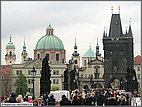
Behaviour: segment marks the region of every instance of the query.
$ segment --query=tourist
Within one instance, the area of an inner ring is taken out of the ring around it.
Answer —
[[[33,106],[38,106],[38,101],[36,100],[33,101]]]
[[[87,97],[86,101],[86,105],[92,105],[92,97],[91,99],[90,94],[88,94]]]
[[[39,103],[36,105],[41,106],[45,106],[45,105],[42,101],[42,97],[39,97],[37,101]]]
[[[55,95],[51,94],[49,99],[48,100],[48,105],[55,105],[55,101],[54,96]]]
[[[28,103],[33,103],[32,96],[28,96]]]
[[[56,104],[54,105],[59,107],[60,106],[60,102],[58,101],[57,101],[54,103]]]
[[[65,95],[62,95],[62,100],[60,102],[61,107],[63,105],[71,105],[71,101],[67,99]]]
[[[16,103],[16,97],[15,93],[11,93],[11,96],[9,100],[9,103]]]
[[[105,102],[105,98],[103,94],[103,91],[101,91],[99,97],[98,95],[97,106],[103,106],[103,105]]]

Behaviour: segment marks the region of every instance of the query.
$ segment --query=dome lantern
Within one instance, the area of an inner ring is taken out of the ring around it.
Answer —
[[[51,26],[51,25],[50,23],[46,30],[46,35],[54,35],[54,30]]]

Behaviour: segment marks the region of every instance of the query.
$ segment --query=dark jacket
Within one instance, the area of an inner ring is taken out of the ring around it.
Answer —
[[[48,100],[48,105],[55,105],[55,99],[52,97],[51,96]]]
[[[86,105],[92,105],[92,98],[90,97],[91,98],[87,98],[86,101]]]
[[[16,96],[13,92],[11,95],[11,98],[9,99],[9,103],[16,103]]]
[[[105,99],[104,95],[99,95],[97,102],[97,105],[103,105],[104,102],[105,104]]]
[[[65,98],[60,101],[60,105],[71,105],[71,101],[66,98]]]
[[[78,99],[74,99],[72,102],[72,105],[79,105]]]

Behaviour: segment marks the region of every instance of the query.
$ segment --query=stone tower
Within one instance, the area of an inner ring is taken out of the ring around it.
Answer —
[[[26,58],[27,58],[28,54],[26,51],[25,38],[24,39],[23,52],[21,54],[21,62],[23,63]]]
[[[129,24],[129,28],[128,33],[126,31],[126,34],[123,34],[122,29],[121,21],[120,17],[120,13],[118,14],[114,14],[112,13],[111,19],[109,33],[107,37],[105,33],[103,35],[103,41],[104,59],[104,74],[105,84],[105,88],[110,87],[111,87],[110,84],[116,79],[123,82],[121,83],[124,83],[125,76],[127,71],[127,67],[133,68],[134,63],[133,62],[134,57],[133,52],[133,36],[131,28],[131,24]]]
[[[76,67],[80,67],[80,57],[78,52],[77,51],[76,37],[75,39],[74,52],[72,55],[72,59],[76,66]]]
[[[5,57],[6,65],[10,65],[15,64],[16,57],[15,52],[15,45],[11,42],[11,38],[10,36],[10,41],[9,42],[6,46],[6,53]]]

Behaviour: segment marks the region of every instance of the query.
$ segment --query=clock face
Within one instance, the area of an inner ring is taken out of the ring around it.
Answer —
[[[115,21],[115,24],[118,24],[118,21]]]

